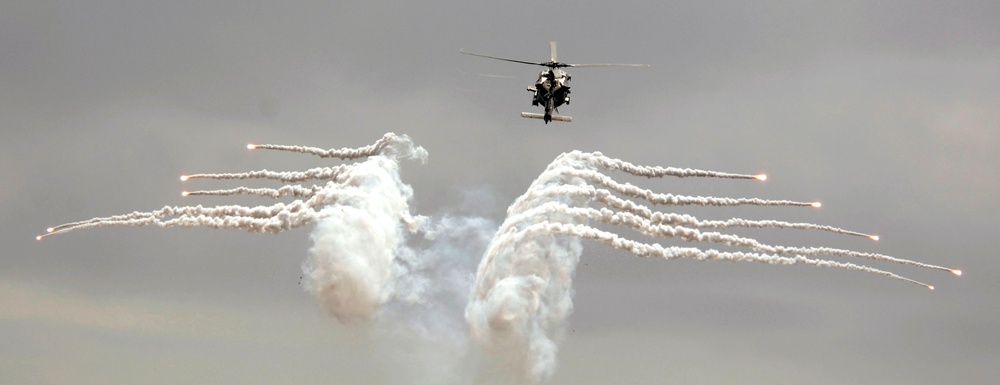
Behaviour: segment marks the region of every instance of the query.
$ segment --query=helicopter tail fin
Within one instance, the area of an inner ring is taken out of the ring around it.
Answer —
[[[554,121],[568,122],[572,122],[572,117],[563,115],[556,115],[552,114],[554,115],[549,115],[549,120]],[[544,114],[524,112],[520,115],[525,118],[539,119],[546,120]]]

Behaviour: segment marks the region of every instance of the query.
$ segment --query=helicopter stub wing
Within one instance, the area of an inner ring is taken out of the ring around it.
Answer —
[[[555,121],[568,122],[572,122],[572,116],[558,115],[552,114],[554,115],[550,115],[550,120]],[[536,113],[522,112],[521,116],[525,118],[540,119],[545,120],[545,114]]]

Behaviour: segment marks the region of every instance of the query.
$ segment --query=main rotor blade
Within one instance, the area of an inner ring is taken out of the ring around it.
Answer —
[[[638,67],[649,67],[649,64],[635,64],[613,63],[605,63],[601,64],[564,64],[564,66],[569,67],[574,67],[578,68],[587,67],[604,67],[615,66]]]
[[[555,41],[551,41],[549,42],[550,50],[550,62],[555,63],[557,63],[557,56],[556,43]]]
[[[546,66],[546,63],[532,62],[513,59],[506,58],[487,55],[473,53],[460,50],[460,53],[475,56],[493,59],[512,62],[524,64],[533,65]]]

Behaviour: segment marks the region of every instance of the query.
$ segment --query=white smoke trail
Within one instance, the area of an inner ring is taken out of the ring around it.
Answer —
[[[148,212],[134,212],[127,214],[96,218],[54,226],[48,229],[48,234],[39,237],[44,237],[76,230],[112,226],[135,226],[158,225],[160,218],[179,216],[203,216],[216,217],[227,216],[250,217],[271,217],[284,210],[298,210],[302,202],[294,202],[289,205],[281,203],[270,206],[260,206],[252,208],[232,205],[211,207],[193,206],[166,206],[162,209]]]
[[[572,278],[582,252],[581,239],[588,239],[641,256],[656,256],[666,259],[686,258],[700,260],[750,261],[773,264],[802,264],[867,272],[933,288],[929,285],[886,271],[856,264],[809,258],[818,255],[846,256],[948,271],[958,275],[961,271],[883,255],[820,247],[788,247],[767,245],[753,239],[714,232],[703,232],[698,228],[765,227],[817,230],[878,239],[871,235],[815,224],[734,218],[726,221],[703,221],[689,215],[656,212],[643,205],[615,196],[644,200],[655,205],[685,205],[730,206],[738,205],[819,207],[819,203],[752,198],[694,197],[658,193],[614,180],[597,170],[622,171],[636,176],[659,177],[668,176],[766,180],[765,176],[722,173],[708,171],[638,166],[596,153],[583,153],[577,151],[559,156],[508,209],[508,216],[491,242],[480,264],[465,315],[472,335],[485,350],[498,356],[529,382],[543,382],[554,373],[557,344],[565,332],[567,317],[572,311]],[[626,226],[647,236],[713,243],[748,248],[756,252],[726,252],[710,249],[673,247],[639,242],[589,226],[589,220],[616,226]]]
[[[338,179],[344,173],[354,166],[352,165],[342,165],[337,167],[326,167],[314,168],[306,171],[280,172],[265,170],[237,173],[212,173],[184,175],[179,178],[183,181],[194,179],[242,180],[249,179],[267,179],[276,180],[284,182],[300,182],[312,180]]]
[[[426,151],[419,147],[413,146],[409,138],[405,136],[398,136],[393,133],[387,133],[381,139],[370,145],[361,148],[323,149],[312,147],[265,144],[261,145],[253,144],[248,145],[247,149],[266,149],[316,155],[323,158],[332,157],[348,160],[363,158],[379,155],[401,159],[422,159],[426,157]]]
[[[240,187],[229,189],[198,191],[186,191],[182,192],[182,196],[218,196],[247,195],[253,195],[274,198],[279,198],[287,196],[291,196],[301,198],[308,198],[314,196],[320,187],[314,186],[308,188],[297,185],[286,185],[277,189],[267,188],[254,188]]]
[[[628,183],[620,183],[605,175],[591,169],[577,169],[561,166],[552,170],[565,176],[577,177],[593,183],[604,186],[611,191],[633,198],[643,199],[655,205],[689,205],[712,206],[739,206],[743,205],[762,206],[773,206],[818,207],[818,202],[802,202],[786,200],[771,200],[756,198],[701,197],[656,193],[647,189],[643,189]],[[757,178],[739,178],[743,179],[761,179]]]
[[[625,225],[648,236],[664,238],[678,238],[686,241],[719,243],[731,246],[742,246],[761,252],[782,255],[800,255],[804,256],[827,255],[853,257],[895,263],[936,270],[951,271],[949,268],[912,261],[874,253],[865,253],[848,250],[823,247],[791,247],[767,245],[753,239],[714,232],[702,232],[696,229],[680,226],[672,226],[660,224],[654,224],[650,219],[628,212],[617,212],[604,208],[597,209],[586,207],[571,207],[565,204],[557,202],[548,202],[536,208],[522,213],[523,217],[535,216],[542,217],[556,213],[587,219],[613,225]]]
[[[247,231],[258,232],[263,228],[276,228],[272,226],[261,226],[262,221],[249,221],[245,217],[308,224],[324,216],[317,214],[319,210],[340,200],[356,200],[368,192],[357,190],[356,185],[364,183],[373,169],[363,165],[380,160],[372,158],[363,163],[315,168],[306,171],[276,172],[265,170],[240,173],[212,173],[185,175],[181,177],[182,181],[201,178],[208,179],[272,179],[287,182],[298,182],[310,180],[330,180],[323,186],[284,186],[278,189],[255,189],[244,187],[226,190],[183,192],[183,196],[198,195],[252,194],[276,198],[289,195],[309,199],[295,201],[288,204],[279,203],[271,206],[260,206],[252,208],[240,206],[221,206],[210,208],[200,206],[168,206],[156,211],[132,213],[68,223],[48,228],[46,233],[38,238],[74,230],[110,226],[147,226],[174,227],[207,226],[219,228],[239,228],[245,222]],[[414,146],[408,137],[387,133],[374,144],[357,149],[325,150],[319,153],[308,147],[267,145],[252,145],[247,147],[292,151],[346,159],[373,157],[385,152],[388,162],[381,162],[380,166],[390,168],[390,172],[396,172],[396,158],[425,160],[428,153],[423,148]],[[278,228],[293,228],[298,226],[283,225]],[[403,190],[413,195],[407,185]],[[162,220],[160,219],[175,216],[180,218]],[[404,218],[411,220],[408,211]]]
[[[811,259],[804,256],[787,257],[755,253],[735,252],[724,252],[712,249],[706,250],[695,248],[667,247],[657,244],[648,244],[628,239],[616,234],[584,225],[547,222],[543,222],[529,226],[523,230],[524,237],[533,233],[540,233],[563,234],[586,239],[592,239],[617,249],[623,249],[639,257],[658,256],[667,260],[676,259],[714,260],[733,262],[742,262],[746,261],[782,265],[803,264],[821,267],[830,267],[867,272],[882,275],[933,289],[930,285],[889,272],[861,265],[832,261]]]
[[[664,194],[617,181],[599,171],[619,171],[641,177],[695,177],[766,180],[765,176],[677,168],[640,166],[596,153],[571,152],[558,156],[508,209],[506,220],[489,238],[494,225],[482,218],[445,218],[439,221],[411,214],[409,206],[414,191],[399,179],[398,159],[426,159],[427,153],[404,136],[388,134],[370,146],[327,150],[311,147],[275,145],[248,145],[249,149],[266,149],[350,160],[367,158],[357,163],[287,172],[262,171],[185,175],[182,179],[272,179],[286,182],[323,181],[314,186],[286,185],[279,188],[236,188],[183,192],[184,196],[252,195],[277,199],[289,197],[299,199],[265,206],[167,206],[158,210],[95,218],[52,227],[37,239],[70,231],[112,226],[204,227],[275,233],[313,224],[312,245],[303,268],[306,288],[330,315],[345,323],[371,323],[389,341],[422,350],[421,362],[404,359],[392,367],[398,380],[431,383],[466,382],[473,377],[460,363],[469,361],[464,330],[485,350],[512,368],[522,379],[538,384],[554,374],[557,348],[572,310],[572,280],[583,250],[582,239],[590,240],[643,257],[754,262],[785,265],[800,264],[867,272],[933,288],[929,285],[887,271],[857,264],[813,258],[820,255],[858,258],[949,271],[960,276],[961,271],[880,254],[822,247],[791,247],[765,244],[751,238],[711,231],[737,227],[813,230],[878,239],[876,236],[825,225],[752,219],[702,220],[690,215],[656,211],[638,201],[654,205],[734,206],[738,205],[818,207],[819,203],[753,198],[702,197]],[[750,251],[725,251],[639,242],[613,232],[591,227],[590,222],[628,229],[652,238],[668,238],[746,248]]]
[[[319,190],[307,201],[298,200],[288,203],[279,203],[269,206],[246,207],[233,205],[212,207],[192,206],[168,206],[156,211],[146,212],[135,212],[123,215],[94,218],[89,220],[70,223],[49,228],[49,233],[38,237],[45,237],[69,231],[112,226],[144,226],[153,225],[161,227],[182,227],[205,226],[216,228],[229,228],[242,229],[252,232],[270,231],[275,232],[308,224],[319,218],[315,208],[330,204],[338,200],[348,199],[359,194],[337,185],[329,184],[324,188]],[[284,221],[289,223],[277,226],[263,226],[264,223],[276,223]],[[179,217],[172,219],[162,219],[175,216]],[[249,219],[260,219],[255,222]]]
[[[644,217],[655,223],[671,224],[699,228],[717,228],[721,229],[738,227],[751,228],[773,228],[784,229],[817,230],[878,240],[877,236],[839,228],[831,226],[806,223],[795,223],[772,220],[750,220],[739,218],[734,218],[726,220],[700,220],[690,215],[654,211],[646,206],[614,196],[608,189],[600,189],[590,186],[555,185],[539,189],[529,193],[540,196],[573,196],[588,197],[609,207],[628,212]]]
[[[393,293],[392,273],[397,251],[404,240],[404,233],[416,231],[424,219],[410,215],[408,204],[413,190],[398,179],[397,156],[424,160],[427,151],[413,145],[409,138],[389,133],[373,145],[355,149],[331,150],[319,153],[310,148],[286,146],[262,145],[253,148],[285,150],[346,159],[368,158],[355,164],[315,168],[302,172],[274,172],[266,170],[242,173],[197,174],[182,176],[182,181],[197,178],[222,179],[274,179],[286,182],[313,180],[328,180],[323,186],[286,186],[276,189],[238,187],[234,189],[186,192],[182,195],[218,195],[251,194],[276,198],[288,196],[303,198],[289,203],[278,203],[268,206],[247,207],[234,205],[211,207],[194,206],[166,207],[159,210],[96,218],[51,227],[45,237],[70,231],[112,226],[200,227],[239,229],[251,232],[280,232],[311,224],[317,224],[312,236],[314,243],[304,268],[307,278],[306,287],[331,315],[344,322],[370,321]]]
[[[765,180],[766,176],[762,174],[754,175],[728,173],[713,171],[683,168],[652,166],[642,166],[633,164],[620,159],[607,157],[600,152],[587,153],[578,151],[561,154],[552,164],[558,164],[563,163],[563,157],[569,163],[580,161],[595,167],[600,167],[612,171],[621,171],[632,175],[650,178],[657,178],[666,176],[681,177],[705,177],[735,179],[750,179]]]

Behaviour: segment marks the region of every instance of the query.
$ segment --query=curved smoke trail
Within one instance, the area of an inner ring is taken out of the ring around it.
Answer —
[[[507,218],[495,235],[479,265],[470,300],[465,312],[472,336],[486,350],[500,357],[526,380],[535,383],[546,381],[555,371],[557,344],[565,333],[568,315],[572,312],[572,280],[582,252],[581,239],[590,239],[641,257],[657,256],[666,259],[685,258],[699,260],[750,261],[772,264],[803,264],[868,272],[932,288],[928,285],[893,273],[861,265],[811,258],[817,255],[844,256],[905,264],[961,274],[957,270],[876,254],[828,248],[804,248],[767,245],[753,239],[702,230],[736,227],[768,227],[827,231],[847,235],[878,238],[872,235],[821,225],[735,218],[724,221],[703,221],[689,215],[658,212],[626,198],[642,200],[654,205],[690,205],[733,206],[738,205],[818,207],[819,203],[751,198],[693,197],[658,193],[614,180],[600,171],[619,171],[643,177],[697,177],[765,180],[764,175],[746,175],[697,170],[638,166],[597,153],[573,152],[558,156],[518,199],[508,209]],[[619,234],[590,227],[589,222],[629,228],[639,233],[656,238],[674,238],[748,248],[752,252],[727,252],[689,247],[668,247],[634,241]]]
[[[280,232],[307,225],[317,224],[311,236],[313,243],[304,269],[307,276],[306,287],[332,316],[343,322],[370,321],[394,292],[393,270],[398,249],[402,246],[406,234],[417,231],[424,219],[410,214],[409,204],[413,189],[400,181],[397,160],[402,159],[426,159],[426,150],[413,144],[408,137],[389,133],[371,146],[356,149],[324,150],[307,147],[267,145],[251,145],[247,148],[278,150],[351,160],[366,158],[361,162],[330,167],[315,168],[302,172],[277,172],[264,170],[240,173],[195,174],[182,176],[182,181],[198,178],[211,179],[271,179],[285,182],[326,181],[321,184],[308,187],[287,185],[277,189],[240,187],[224,190],[182,192],[183,196],[250,194],[273,198],[289,196],[301,198],[288,203],[280,202],[267,206],[168,206],[159,210],[96,218],[52,227],[38,239],[75,230],[111,226],[205,227],[240,229],[252,232]]]
[[[865,259],[949,271],[959,276],[961,271],[879,254],[821,247],[791,247],[765,244],[755,239],[717,232],[736,227],[817,230],[878,240],[877,236],[824,225],[748,219],[702,220],[690,215],[656,211],[651,206],[701,205],[726,207],[739,205],[817,207],[820,203],[752,198],[705,197],[664,194],[617,181],[604,173],[619,172],[650,178],[681,177],[764,180],[767,176],[637,165],[596,153],[575,151],[559,155],[508,209],[506,219],[494,233],[492,223],[482,218],[445,218],[438,220],[412,214],[409,207],[414,191],[399,179],[399,159],[426,159],[427,153],[404,136],[389,133],[370,146],[326,150],[312,147],[273,145],[247,145],[249,149],[269,149],[359,162],[296,172],[261,171],[184,175],[180,179],[275,180],[287,183],[317,181],[313,186],[285,185],[279,188],[237,188],[184,192],[184,196],[252,195],[276,199],[289,197],[297,200],[264,206],[168,206],[158,210],[95,218],[52,227],[37,239],[76,230],[110,226],[206,227],[240,229],[252,232],[280,232],[315,223],[308,258],[303,268],[307,276],[306,288],[331,315],[346,324],[390,317],[410,326],[398,334],[436,345],[432,365],[417,365],[429,381],[448,383],[467,378],[457,364],[465,355],[465,336],[471,336],[480,347],[514,369],[520,378],[537,384],[554,374],[558,342],[565,333],[568,316],[572,311],[572,280],[583,250],[582,240],[592,240],[639,256],[678,259],[746,261],[774,264],[802,264],[867,272],[934,288],[894,273],[862,265],[816,258],[823,255]],[[591,227],[591,222],[624,229],[655,239],[669,238],[748,249],[731,252],[639,242],[617,233]],[[415,234],[425,242],[420,249],[407,244],[408,237]],[[408,371],[397,366],[398,375],[412,380]],[[474,275],[475,255],[485,248]]]

